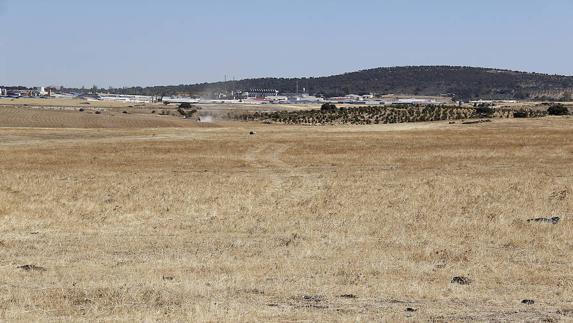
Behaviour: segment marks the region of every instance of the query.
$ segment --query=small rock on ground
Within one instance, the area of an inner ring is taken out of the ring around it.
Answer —
[[[34,265],[22,265],[24,266],[20,266],[16,267],[25,271],[42,271],[40,272],[46,271],[46,268]]]
[[[355,299],[357,298],[357,296],[353,294],[344,294],[339,296],[340,298]]]
[[[470,278],[462,276],[456,276],[455,278],[454,276],[451,282],[452,283],[463,285],[468,285],[472,283],[472,281]]]
[[[521,303],[527,305],[531,305],[535,304],[535,301],[533,300],[527,299],[523,299]]]
[[[527,222],[531,222],[546,223],[554,224],[555,225],[559,223],[561,219],[559,218],[561,217],[554,217],[550,218],[536,218],[527,220]]]

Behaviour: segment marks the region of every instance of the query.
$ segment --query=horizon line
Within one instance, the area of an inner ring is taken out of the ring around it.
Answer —
[[[69,86],[50,84],[52,85],[34,85],[30,86],[26,85],[1,85],[0,87],[7,88],[19,87],[30,88],[44,87],[48,88],[55,87],[61,87],[67,89],[89,89],[95,86],[99,89],[117,89],[142,88],[181,86],[191,86],[205,84],[223,84],[248,80],[267,79],[284,79],[288,80],[321,78],[325,78],[380,69],[407,68],[434,67],[467,68],[519,73],[554,76],[569,77],[573,77],[573,75],[561,74],[555,74],[551,73],[520,70],[498,67],[490,67],[467,65],[447,65],[440,64],[436,65],[405,65],[383,66],[368,68],[334,74],[313,76],[284,77],[278,76],[271,76],[249,77],[234,80],[220,81],[203,82],[171,84],[166,84],[160,85],[156,84],[152,85],[141,85],[103,86],[93,85],[89,87],[84,85],[80,87]]]

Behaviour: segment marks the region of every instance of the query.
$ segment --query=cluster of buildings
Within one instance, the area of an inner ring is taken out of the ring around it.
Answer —
[[[437,105],[446,103],[446,100],[438,100],[431,98],[410,98],[388,97],[377,97],[371,94],[367,95],[357,95],[351,94],[343,97],[333,97],[326,100],[331,103],[350,104],[382,105],[427,105],[432,104]]]
[[[388,97],[377,97],[373,94],[363,95],[358,95],[352,94],[340,97],[334,97],[326,98],[314,96],[307,94],[287,94],[281,95],[279,91],[275,89],[252,89],[245,91],[232,92],[230,96],[219,94],[216,99],[193,98],[185,97],[177,97],[163,98],[163,103],[168,104],[179,104],[183,103],[198,104],[207,104],[211,103],[215,104],[320,104],[324,103],[345,104],[380,105],[427,105],[431,104],[438,105],[447,103],[449,99],[437,100],[433,98],[401,98],[392,96]]]
[[[33,89],[14,89],[0,88],[0,97],[9,98],[51,98],[70,99],[77,98],[89,101],[110,101],[136,103],[150,103],[158,101],[156,97],[135,95],[104,94],[90,94],[70,93],[66,93],[59,91],[55,91],[51,88],[38,87]]]
[[[47,89],[47,91],[44,87],[40,87],[31,90],[27,89],[24,90],[20,89],[14,89],[0,88],[0,97],[18,98],[21,97],[48,97],[52,95],[51,89]]]
[[[95,94],[97,95],[86,96],[82,97],[87,100],[110,101],[120,102],[133,103],[153,103],[157,101],[156,97],[149,96],[135,95],[130,95],[108,94]]]
[[[444,100],[437,100],[433,98],[401,98],[392,96],[388,97],[377,97],[373,94],[361,95],[350,94],[342,97],[332,97],[326,98],[314,96],[307,94],[290,94],[280,95],[278,90],[272,89],[250,89],[252,90],[236,92],[232,94],[233,100],[203,100],[199,99],[199,103],[209,103],[209,101],[220,103],[238,103],[271,104],[304,104],[323,103],[346,104],[381,105],[413,105],[418,104],[422,105],[427,104],[445,104],[450,98],[444,98]]]
[[[230,95],[220,94],[214,99],[183,97],[160,97],[136,95],[126,95],[103,93],[92,94],[78,93],[64,93],[60,91],[56,91],[51,88],[38,87],[33,89],[15,90],[0,88],[0,97],[18,98],[23,97],[57,98],[66,99],[78,98],[90,101],[109,101],[142,104],[160,102],[167,104],[180,104],[184,103],[195,104],[320,104],[324,103],[345,104],[383,105],[443,104],[447,102],[434,99],[418,98],[378,97],[372,94],[364,95],[360,95],[350,94],[345,96],[325,98],[306,94],[289,94],[281,95],[279,91],[275,89],[251,89],[244,91],[235,91]]]
[[[518,101],[516,100],[485,100],[479,99],[481,100],[471,101],[468,103],[475,105],[490,105],[498,103],[518,103]]]

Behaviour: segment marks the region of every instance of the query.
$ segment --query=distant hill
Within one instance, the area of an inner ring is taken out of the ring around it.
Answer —
[[[149,87],[143,88],[139,87],[118,89],[117,92],[128,94],[157,95],[171,95],[182,94],[207,95],[226,90],[245,90],[253,88],[277,89],[282,93],[295,93],[298,83],[300,92],[304,88],[312,94],[331,96],[372,93],[379,94],[394,94],[436,96],[442,95],[453,96],[459,99],[528,99],[551,100],[569,100],[573,91],[573,77],[569,76],[552,75],[485,68],[450,66],[413,66],[405,67],[378,68],[332,76],[307,78],[263,78],[235,81],[186,85]]]

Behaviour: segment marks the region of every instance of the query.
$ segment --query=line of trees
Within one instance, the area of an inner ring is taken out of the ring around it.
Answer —
[[[295,93],[299,89],[306,88],[308,93],[327,97],[344,95],[373,93],[380,94],[403,94],[436,96],[441,95],[454,96],[459,100],[482,99],[542,99],[535,94],[540,92],[558,93],[560,97],[547,97],[543,99],[554,100],[570,99],[573,88],[573,77],[482,68],[450,66],[413,66],[409,67],[379,68],[325,77],[309,78],[263,78],[224,82],[166,86],[119,88],[112,91],[122,94],[161,96],[168,96],[181,94],[190,95],[207,95],[226,91],[245,90],[252,88],[269,88],[276,89],[283,93]]]

